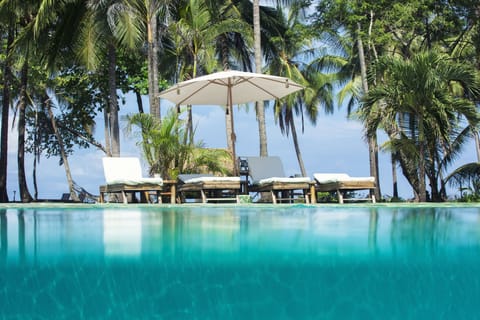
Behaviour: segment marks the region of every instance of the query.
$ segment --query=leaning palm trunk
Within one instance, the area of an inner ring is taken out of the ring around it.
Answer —
[[[74,189],[74,185],[70,170],[67,156],[64,147],[63,140],[58,130],[55,119],[54,115],[51,108],[50,101],[47,99],[46,103],[52,126],[60,148],[60,152],[66,173],[67,181],[69,186],[70,196],[73,201],[80,201]]]
[[[298,138],[294,121],[293,117],[291,117],[290,120],[290,128],[292,135],[292,137],[296,153],[302,176],[306,178],[307,174],[304,164],[301,152],[299,145]]]

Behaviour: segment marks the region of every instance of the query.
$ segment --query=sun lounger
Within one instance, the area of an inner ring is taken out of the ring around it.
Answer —
[[[200,193],[202,203],[225,201],[234,201],[239,204],[240,181],[240,177],[219,177],[208,174],[184,174],[178,176],[178,185],[177,189],[180,196],[181,202],[185,202],[188,194]]]
[[[295,191],[302,191],[303,199],[306,203],[309,203],[309,190],[311,182],[311,179],[307,177],[286,177],[284,171],[282,163],[280,158],[275,156],[269,157],[245,157],[248,163],[248,170],[251,180],[251,184],[249,187],[249,191],[256,192],[270,192],[274,204],[285,201],[290,202],[299,199],[296,195]]]
[[[315,185],[314,187],[317,192],[337,192],[338,202],[340,203],[344,203],[344,196],[345,192],[349,191],[362,190],[373,190],[376,188],[375,181],[375,177],[351,177],[347,174],[343,173],[314,173]],[[375,203],[375,197],[371,191],[371,196],[364,200],[369,200]]]
[[[140,192],[145,201],[150,202],[149,195],[152,191],[156,193],[158,201],[161,202],[161,192],[163,188],[163,178],[150,178],[142,176],[142,170],[140,160],[135,157],[105,157],[102,159],[106,184],[101,186],[100,187],[100,193],[99,202],[104,203],[104,193],[120,193],[122,198],[122,203],[128,203],[128,201],[126,193],[133,193]]]

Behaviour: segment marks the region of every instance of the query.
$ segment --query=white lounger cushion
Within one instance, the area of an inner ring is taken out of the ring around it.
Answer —
[[[313,176],[318,183],[323,183],[344,182],[350,181],[353,182],[358,182],[362,181],[369,182],[374,182],[376,178],[372,177],[351,177],[347,174],[343,173],[315,173]]]
[[[253,183],[260,185],[264,185],[274,183],[309,183],[311,182],[310,178],[306,177],[291,177],[293,178],[287,177],[269,177],[271,178],[262,179]]]
[[[224,177],[208,176],[204,176],[202,177],[196,177],[184,180],[183,182],[186,183],[192,183],[211,182],[240,182],[240,177]]]
[[[116,184],[138,185],[141,184],[157,184],[163,185],[163,178],[150,178],[142,176],[142,170],[139,158],[133,157],[105,157],[101,160],[103,161],[104,173],[107,185]]]
[[[149,178],[145,177],[144,179],[143,177],[138,179],[132,180],[124,179],[110,180],[107,184],[111,185],[112,184],[116,184],[135,185],[145,184],[162,185],[163,183],[163,179],[161,178]]]

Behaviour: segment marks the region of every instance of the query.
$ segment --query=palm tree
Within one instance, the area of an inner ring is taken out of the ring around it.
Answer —
[[[170,109],[166,116],[161,121],[149,114],[135,114],[128,117],[128,125],[127,129],[130,134],[135,133],[134,128],[140,129],[136,132],[140,138],[138,144],[141,147],[143,155],[150,166],[149,170],[151,175],[158,173],[163,177],[169,179],[176,179],[179,173],[199,173],[203,170],[214,173],[219,172],[223,174],[229,174],[228,170],[221,164],[226,162],[225,160],[230,158],[230,154],[224,150],[219,150],[205,149],[202,142],[198,142],[194,144],[189,143],[185,144],[185,137],[189,134],[184,121],[180,119],[174,110]]]
[[[253,9],[254,43],[255,67],[255,72],[262,73],[262,61],[261,44],[260,11],[260,7],[259,0],[253,0]],[[267,136],[266,129],[265,115],[265,111],[263,103],[255,102],[255,107],[257,118],[259,132],[260,150],[260,156],[268,156]]]
[[[477,97],[480,92],[480,86],[474,70],[465,65],[454,62],[448,56],[431,51],[427,51],[416,55],[407,60],[386,57],[376,64],[378,75],[382,77],[382,82],[370,90],[362,105],[362,111],[376,121],[369,123],[371,131],[380,124],[386,127],[395,128],[397,139],[391,141],[392,148],[396,149],[401,154],[400,163],[404,174],[414,190],[415,194],[419,201],[427,201],[426,178],[428,176],[434,201],[439,199],[438,185],[437,181],[440,173],[448,163],[452,161],[459,147],[464,141],[465,130],[459,133],[459,117],[465,119],[470,126],[475,127],[479,120],[475,107],[470,97]]]
[[[323,106],[326,112],[333,112],[332,81],[332,76],[323,74],[310,65],[309,59],[319,53],[319,49],[312,46],[315,39],[315,34],[305,25],[300,21],[301,13],[303,8],[294,6],[290,10],[287,18],[281,8],[277,8],[279,15],[279,21],[283,21],[285,33],[277,36],[272,40],[276,45],[278,52],[268,62],[268,69],[270,73],[287,77],[305,86],[304,91],[275,102],[275,115],[279,122],[282,133],[287,134],[291,133],[296,153],[302,176],[307,176],[300,150],[294,118],[294,114],[302,116],[302,130],[303,128],[303,114],[305,113],[312,123],[315,123],[318,115],[318,105]]]
[[[17,164],[18,168],[18,178],[20,198],[23,202],[29,202],[33,200],[28,188],[25,169],[25,144],[26,122],[26,112],[28,105],[28,84],[29,63],[31,58],[31,54],[34,50],[32,43],[32,39],[31,30],[27,27],[31,22],[34,15],[35,9],[34,5],[28,1],[6,3],[3,0],[0,4],[0,8],[8,10],[7,14],[11,15],[10,18],[12,30],[16,33],[15,42],[11,52],[12,56],[18,57],[16,62],[20,67],[18,74],[19,91],[18,91],[16,107],[18,114],[17,122],[18,136]]]
[[[341,54],[345,55],[346,60],[338,74],[345,76],[348,81],[343,83],[345,87],[339,95],[342,99],[348,95],[352,98],[348,104],[349,113],[360,97],[368,92],[369,86],[367,76],[368,66],[377,54],[374,44],[366,50],[364,46],[364,40],[368,39],[369,44],[372,38],[370,32],[370,27],[366,33],[367,25],[371,26],[372,20],[372,13],[374,9],[381,10],[383,6],[375,2],[360,2],[327,0],[318,2],[317,7],[317,14],[315,17],[315,24],[326,36],[327,41],[335,43],[332,47],[340,51]],[[381,199],[381,192],[378,165],[378,145],[376,132],[366,130],[369,153],[369,157],[370,175],[375,177],[377,187],[374,191],[376,199]],[[377,4],[380,8],[376,8]],[[370,15],[370,19],[366,18]]]
[[[116,0],[108,0],[98,1],[90,0],[86,2],[86,11],[78,39],[77,48],[77,54],[79,58],[89,70],[96,70],[100,69],[102,60],[107,60],[108,88],[108,100],[104,109],[105,129],[105,136],[107,155],[116,157],[120,156],[120,141],[119,126],[117,88],[116,73],[116,40],[112,32],[112,27],[108,22],[112,20],[116,8],[120,2]],[[102,54],[106,51],[106,57]]]
[[[167,0],[124,0],[112,9],[115,11],[112,17],[111,26],[115,27],[114,32],[116,36],[122,44],[130,48],[136,48],[143,45],[145,41],[147,45],[147,52],[150,113],[160,119],[161,115],[159,101],[159,80],[158,59],[160,43],[159,42],[159,23],[168,19],[170,14],[169,7],[171,1]]]
[[[262,59],[261,18],[261,8],[259,0],[253,0],[253,18],[254,40],[255,73],[262,73]],[[268,156],[267,135],[266,130],[265,113],[265,109],[263,104],[258,101],[255,105],[259,132],[260,152],[260,156]],[[280,2],[284,5],[288,5],[297,2],[294,0],[292,1],[277,1],[278,5]]]
[[[231,26],[233,21],[214,21],[211,16],[207,3],[203,0],[188,0],[185,8],[180,11],[179,20],[169,26],[170,32],[174,41],[176,50],[181,67],[180,68],[183,74],[178,75],[179,80],[184,80],[184,78],[195,78],[199,72],[210,73],[217,65],[215,55],[215,41],[218,36],[229,30],[224,28]],[[187,127],[189,140],[193,143],[193,123],[191,106],[187,106]]]
[[[169,29],[174,53],[177,58],[177,72],[176,79],[194,78],[198,75],[208,73],[220,68],[222,63],[224,69],[229,67],[233,57],[241,57],[242,61],[247,54],[243,45],[249,42],[249,27],[242,19],[237,9],[228,1],[223,4],[214,1],[196,0],[189,0],[185,8],[179,11],[178,21],[171,24]],[[227,111],[226,116],[227,146],[232,154],[234,140],[231,115]],[[189,141],[193,144],[193,126],[191,106],[187,106],[187,124]]]

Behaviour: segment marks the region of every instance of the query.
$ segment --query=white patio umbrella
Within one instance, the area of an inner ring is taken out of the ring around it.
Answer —
[[[233,126],[233,105],[259,101],[274,100],[279,99],[302,89],[302,86],[287,78],[283,77],[254,73],[230,70],[214,73],[178,83],[161,93],[160,97],[168,100],[178,105],[215,105],[226,106],[232,121],[232,129],[233,133],[232,142],[233,148],[232,152],[233,162],[236,158],[235,149],[235,136]]]

